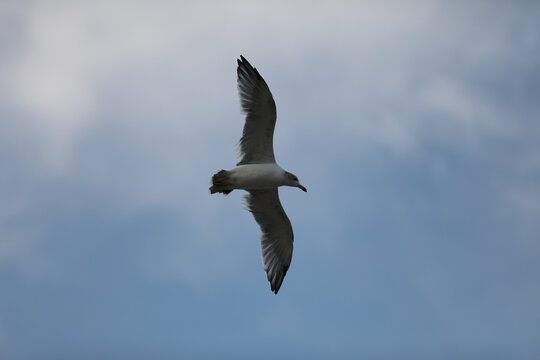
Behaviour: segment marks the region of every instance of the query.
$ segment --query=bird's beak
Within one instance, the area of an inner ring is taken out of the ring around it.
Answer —
[[[305,192],[307,192],[307,189],[303,186],[299,184],[298,185],[297,187],[304,191]]]

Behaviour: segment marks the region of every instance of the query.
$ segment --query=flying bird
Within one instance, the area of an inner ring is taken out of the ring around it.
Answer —
[[[260,241],[263,264],[272,291],[277,294],[290,265],[292,257],[294,236],[291,223],[281,204],[278,193],[278,186],[286,186],[297,187],[306,192],[306,188],[300,184],[297,176],[284,170],[276,163],[273,148],[273,136],[276,120],[276,106],[268,86],[257,70],[242,55],[238,61],[237,76],[238,88],[242,112],[246,115],[242,136],[238,144],[240,162],[231,170],[221,170],[212,176],[211,194],[218,193],[228,194],[235,189],[242,189],[248,192],[245,197],[246,208],[252,213],[261,230]]]

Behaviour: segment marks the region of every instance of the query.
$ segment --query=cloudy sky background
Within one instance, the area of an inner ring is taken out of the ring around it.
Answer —
[[[112,2],[1,1],[0,16],[0,357],[9,359],[292,358],[451,359],[537,359],[540,355],[540,52],[540,5],[533,2],[181,2],[116,1]],[[243,208],[240,191],[226,197],[208,195],[209,177],[217,170],[236,164],[235,147],[243,125],[236,89],[236,58],[242,53],[266,78],[278,106],[275,149],[279,165],[297,174],[309,192],[283,188],[279,194],[296,232],[292,266],[277,297],[271,293],[261,265],[257,224]]]

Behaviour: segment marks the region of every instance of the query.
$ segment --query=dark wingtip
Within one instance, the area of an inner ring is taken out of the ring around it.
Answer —
[[[249,64],[249,62],[245,59],[246,58],[242,56],[244,55],[240,55],[240,59],[237,59],[238,66]]]
[[[275,293],[277,296],[277,294],[280,289],[286,275],[289,268],[289,266],[288,265],[284,265],[282,269],[283,274],[273,279],[271,279],[267,272],[267,277],[270,283],[271,291]]]
[[[252,74],[250,73],[254,73],[256,78],[260,80],[265,81],[264,80],[256,68],[251,65],[246,59],[246,58],[241,55],[240,54],[240,59],[237,59],[238,66],[237,69],[237,73],[239,77],[242,72],[247,76],[251,76]]]
[[[240,59],[236,60],[238,61],[238,65],[242,65],[247,67],[249,70],[249,68],[253,68],[254,69],[252,65],[247,60],[243,55],[240,55]]]

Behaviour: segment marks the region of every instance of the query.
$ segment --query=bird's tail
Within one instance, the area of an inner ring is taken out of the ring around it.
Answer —
[[[225,170],[221,170],[212,176],[212,185],[209,190],[212,195],[217,192],[227,195],[233,190],[229,181],[230,177],[229,178],[229,173]]]

